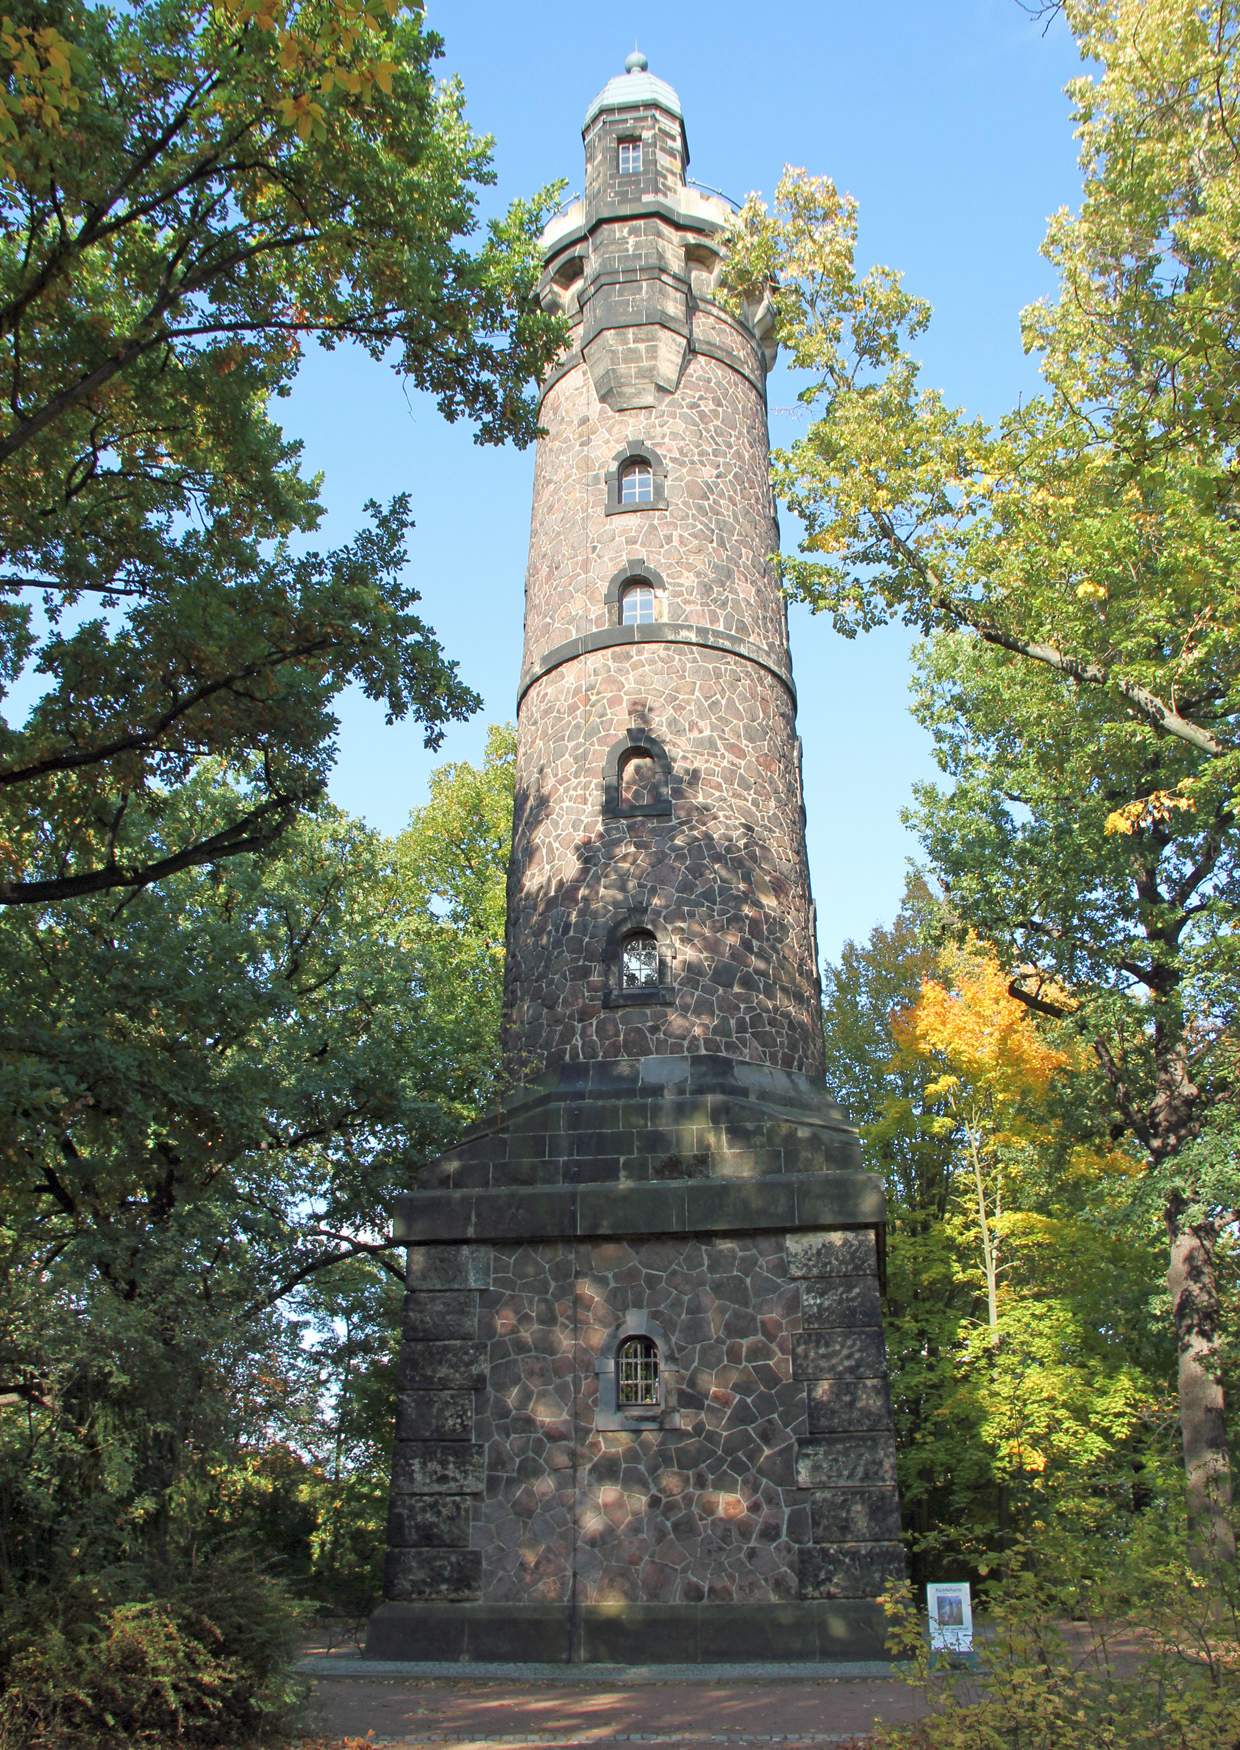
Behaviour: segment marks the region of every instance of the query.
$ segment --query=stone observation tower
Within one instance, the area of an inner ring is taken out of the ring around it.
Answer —
[[[384,1604],[371,1621],[370,1655],[431,1660],[804,1660],[871,1655],[882,1645],[877,1594],[903,1569],[879,1297],[883,1188],[860,1164],[857,1139],[825,1092],[813,913],[804,848],[800,756],[784,606],[768,557],[778,540],[768,470],[765,379],[773,354],[765,305],[737,320],[715,300],[730,206],[685,182],[688,151],[679,97],[636,53],[588,107],[585,194],[546,228],[542,298],[571,319],[572,345],[543,387],[528,568],[503,1041],[513,1091],[499,1114],[426,1169],[399,1203],[397,1233],[410,1246]]]

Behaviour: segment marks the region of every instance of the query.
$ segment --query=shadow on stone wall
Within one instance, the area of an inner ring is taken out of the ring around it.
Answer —
[[[542,843],[554,829],[552,798],[543,786],[517,788],[508,896],[509,926],[503,1047],[507,1085],[535,1080],[549,1064],[694,1052],[715,1053],[816,1075],[823,1069],[813,945],[808,938],[809,898],[756,826],[738,820],[720,825],[720,810],[705,793],[701,766],[671,773],[672,818],[601,819],[572,845],[572,871],[545,878],[540,873]],[[620,991],[609,941],[621,921],[644,919],[667,934],[669,959],[668,987],[658,1000],[641,1002]],[[549,852],[562,865],[565,847],[557,841]]]

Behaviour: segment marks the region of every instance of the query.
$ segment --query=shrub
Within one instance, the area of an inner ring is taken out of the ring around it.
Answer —
[[[967,1670],[936,1670],[926,1643],[925,1619],[906,1586],[885,1599],[891,1652],[908,1663],[911,1681],[924,1695],[929,1712],[914,1726],[879,1726],[868,1742],[877,1750],[1231,1750],[1240,1744],[1240,1591],[1234,1574],[1218,1571],[1206,1578],[1173,1554],[1174,1542],[1165,1537],[1162,1552],[1149,1535],[1140,1546],[1129,1547],[1108,1570],[1073,1581],[1031,1569],[1028,1550],[1011,1562],[1003,1578],[984,1590],[984,1628],[977,1641],[976,1666]],[[1118,1629],[1127,1630],[1125,1656],[1115,1655]],[[1076,1617],[1080,1633],[1066,1635],[1063,1621]]]
[[[26,1599],[19,1618],[6,1624],[0,1716],[0,1750],[60,1750],[69,1747],[185,1746],[194,1750],[237,1750],[286,1738],[297,1693],[290,1673],[299,1614],[282,1590],[265,1575],[237,1558],[218,1557],[156,1597],[124,1597],[126,1574],[116,1574],[55,1597],[47,1593]]]

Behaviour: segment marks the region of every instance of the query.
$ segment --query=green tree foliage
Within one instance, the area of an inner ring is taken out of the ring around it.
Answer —
[[[516,743],[513,726],[491,726],[481,768],[462,761],[441,766],[431,777],[429,802],[413,811],[408,828],[395,842],[396,867],[410,943],[425,970],[426,990],[439,1027],[449,1029],[460,1043],[454,1060],[468,1066],[476,1079],[458,1090],[462,1116],[475,1117],[495,1095],[497,1083],[506,915],[506,884],[512,836]]]
[[[1081,1087],[1097,1074],[1074,1045],[1012,998],[992,956],[950,946],[942,912],[922,885],[914,884],[894,925],[845,948],[839,966],[826,969],[825,1010],[829,1083],[861,1127],[868,1159],[887,1179],[890,1218],[887,1329],[903,1508],[918,1573],[949,1558],[976,1563],[989,1550],[1023,1536],[1036,1540],[1051,1521],[1090,1537],[1105,1525],[1125,1535],[1164,1479],[1171,1415],[1165,1385],[1169,1348],[1149,1304],[1158,1277],[1157,1222],[1133,1191],[1137,1162],[1111,1144]]]
[[[212,1567],[230,1538],[270,1562],[299,1590],[360,1612],[372,1596],[384,1519],[402,1264],[386,1237],[392,1196],[476,1115],[494,1082],[500,968],[492,931],[504,879],[512,778],[511,732],[494,733],[485,771],[459,764],[436,776],[431,800],[394,844],[323,804],[300,818],[272,851],[182,871],[124,898],[98,894],[51,913],[16,906],[0,914],[0,973],[12,998],[0,1039],[0,1306],[0,1608],[13,1658],[39,1600],[50,1612],[75,1573],[93,1577],[95,1604],[74,1593],[78,1632],[104,1633],[99,1612],[154,1600],[177,1616],[177,1577],[188,1563]],[[205,766],[168,799],[208,828],[237,805],[225,776]],[[457,987],[468,966],[487,1026]],[[450,821],[462,837],[444,851]]]
[[[290,386],[306,342],[357,344],[434,397],[447,417],[476,419],[482,440],[528,442],[536,426],[529,386],[560,346],[560,325],[536,305],[537,240],[548,202],[519,203],[472,249],[478,189],[492,180],[488,143],[467,126],[460,86],[431,76],[440,41],[405,0],[143,0],[118,9],[81,0],[14,0],[0,28],[0,487],[0,685],[33,670],[43,691],[26,719],[0,726],[0,902],[36,904],[144,882],[266,845],[322,787],[332,752],[332,699],[353,683],[397,718],[413,712],[435,746],[443,724],[477,705],[421,619],[402,571],[410,507],[399,497],[335,553],[304,551],[320,505],[270,407]],[[205,756],[233,773],[232,807],[206,824],[170,797]]]
[[[1236,444],[1239,428],[1240,11],[1232,0],[1067,0],[1063,10],[1095,72],[1071,85],[1085,183],[1080,213],[1054,218],[1045,249],[1060,273],[1059,297],[1024,313],[1025,341],[1041,355],[1045,391],[990,427],[923,387],[911,348],[930,314],[889,269],[857,270],[855,205],[826,181],[787,172],[772,216],[752,201],[738,222],[732,281],[739,297],[774,277],[781,337],[815,381],[803,393],[815,417],[804,438],[776,459],[778,485],[806,523],[800,554],[785,565],[792,588],[849,634],[896,616],[933,637],[923,659],[918,704],[955,788],[920,795],[920,828],[955,906],[1015,970],[1012,992],[1034,1009],[1070,1015],[1097,1056],[1113,1121],[1142,1147],[1166,1230],[1185,1461],[1198,1537],[1221,1555],[1233,1553],[1220,1327],[1231,1267],[1229,1233],[1237,1203],[1235,1038],[1240,676]]]
[[[106,898],[85,901],[53,922],[23,908],[4,917],[0,946],[13,1003],[3,1052],[7,1304],[27,1316],[5,1339],[5,1384],[39,1412],[28,1432],[49,1462],[44,1476],[34,1447],[10,1484],[32,1502],[33,1519],[13,1501],[9,1535],[31,1539],[23,1560],[38,1564],[48,1528],[41,1517],[93,1513],[113,1471],[130,1503],[116,1538],[162,1551],[181,1455],[253,1420],[261,1405],[278,1422],[281,1394],[296,1377],[295,1341],[271,1310],[302,1280],[383,1236],[385,1187],[375,1157],[436,1146],[450,1130],[433,1099],[439,1042],[418,998],[413,966],[394,952],[386,872],[375,837],[330,811],[295,829],[285,856],[235,860],[226,879],[207,869],[184,872],[117,911]],[[206,772],[177,792],[177,802],[208,823],[235,804],[219,777]],[[75,1451],[44,1437],[49,1416]]]

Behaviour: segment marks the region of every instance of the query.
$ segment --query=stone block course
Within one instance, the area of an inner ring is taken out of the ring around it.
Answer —
[[[807,1280],[802,1291],[802,1313],[805,1330],[875,1326],[881,1325],[881,1302],[877,1278],[872,1276],[838,1277]]]
[[[489,1283],[490,1255],[488,1248],[454,1245],[410,1245],[407,1252],[407,1285],[411,1291],[428,1291],[458,1288],[482,1288]]]
[[[680,1604],[622,1608],[561,1603],[502,1604],[390,1601],[372,1616],[366,1651],[370,1658],[427,1661],[618,1662],[653,1664],[771,1660],[867,1660],[885,1657],[884,1623],[881,1609],[873,1599],[803,1600],[787,1605]]]
[[[473,1414],[473,1391],[431,1391],[404,1391],[398,1395],[396,1422],[396,1438],[411,1440],[446,1440],[467,1441],[472,1438]]]
[[[406,1339],[470,1340],[476,1338],[477,1308],[477,1291],[461,1289],[442,1292],[414,1291],[406,1295],[402,1329]]]
[[[470,1498],[465,1496],[419,1495],[402,1494],[391,1497],[387,1542],[391,1547],[468,1548],[470,1527]]]
[[[483,1452],[481,1445],[456,1442],[425,1440],[396,1440],[393,1461],[393,1490],[395,1494],[469,1494],[478,1492],[484,1487]]]
[[[808,1331],[794,1339],[793,1362],[796,1378],[804,1380],[870,1378],[885,1374],[885,1354],[881,1328],[871,1327],[849,1330]]]
[[[874,1273],[878,1269],[874,1233],[864,1230],[855,1232],[799,1233],[789,1238],[789,1273],[796,1277],[821,1277],[839,1275],[862,1275]]]
[[[487,1376],[487,1352],[485,1343],[474,1341],[407,1341],[402,1343],[399,1361],[400,1384],[403,1390],[475,1390],[485,1384]]]
[[[813,1489],[894,1486],[896,1481],[894,1445],[889,1432],[870,1434],[852,1434],[803,1440],[798,1445],[796,1457],[796,1475],[799,1487]]]
[[[809,1381],[807,1386],[808,1422],[811,1433],[822,1433],[888,1429],[891,1424],[890,1391],[885,1377],[855,1380],[831,1379]]]
[[[873,1598],[904,1575],[903,1547],[897,1543],[857,1543],[828,1546],[810,1546],[799,1551],[799,1568],[801,1595],[804,1599]]]
[[[393,1600],[461,1601],[477,1599],[479,1595],[480,1563],[478,1556],[469,1550],[411,1549],[390,1549],[387,1554],[385,1569],[385,1594]]]
[[[814,1494],[811,1498],[811,1526],[813,1543],[825,1545],[862,1542],[896,1541],[901,1534],[898,1497],[895,1488],[860,1488],[836,1492]]]

